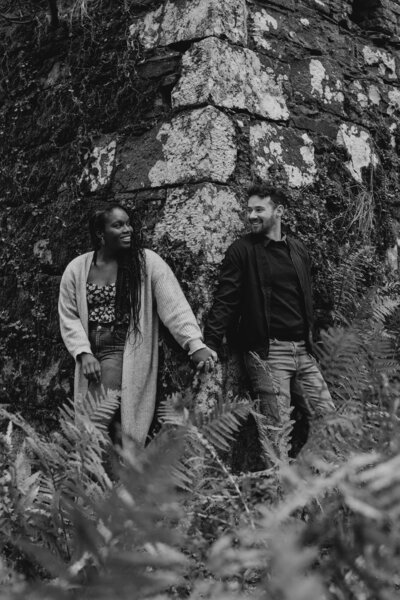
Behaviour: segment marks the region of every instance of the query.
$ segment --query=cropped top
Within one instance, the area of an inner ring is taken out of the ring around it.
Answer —
[[[86,286],[88,310],[89,322],[106,323],[114,323],[115,317],[116,283],[103,286],[87,282]],[[130,316],[126,315],[123,322],[128,322]]]

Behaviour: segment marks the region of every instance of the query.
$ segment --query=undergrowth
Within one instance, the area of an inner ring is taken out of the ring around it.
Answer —
[[[375,600],[395,598],[399,588],[398,572],[400,521],[398,476],[400,461],[397,365],[393,359],[395,340],[387,324],[399,301],[389,294],[360,301],[351,321],[345,322],[338,303],[337,325],[326,332],[318,348],[321,364],[338,408],[337,415],[317,424],[296,461],[270,446],[267,432],[261,440],[265,454],[270,460],[268,468],[255,473],[231,471],[229,455],[237,433],[250,413],[257,414],[250,400],[220,401],[206,415],[199,409],[194,394],[172,396],[160,409],[161,430],[144,450],[128,440],[110,472],[110,445],[104,424],[116,406],[115,398],[88,398],[74,408],[65,405],[60,414],[61,432],[44,437],[19,416],[2,411],[5,428],[1,436],[1,533],[3,598],[131,598],[245,599],[250,597],[294,600],[360,598]]]

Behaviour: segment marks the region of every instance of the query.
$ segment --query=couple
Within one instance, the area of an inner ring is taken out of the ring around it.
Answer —
[[[59,308],[61,332],[65,345],[76,361],[75,378],[75,396],[84,397],[88,390],[94,393],[101,388],[121,391],[121,409],[114,421],[121,421],[122,430],[140,445],[144,445],[155,411],[158,358],[158,328],[160,319],[191,358],[197,369],[212,369],[227,329],[238,322],[238,333],[253,393],[259,400],[259,408],[271,425],[279,427],[283,410],[289,409],[291,393],[296,392],[302,396],[308,414],[316,416],[335,410],[326,384],[311,354],[312,305],[309,255],[300,241],[281,235],[281,221],[286,198],[281,190],[263,185],[252,187],[248,193],[248,216],[251,232],[232,244],[226,253],[214,302],[205,327],[205,342],[192,311],[173,273],[164,261],[154,252],[140,247],[125,209],[115,205],[94,214],[89,222],[93,251],[77,257],[66,268],[60,284]]]

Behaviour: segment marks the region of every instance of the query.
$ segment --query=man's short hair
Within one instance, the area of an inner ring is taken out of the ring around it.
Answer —
[[[262,198],[270,197],[272,203],[276,206],[281,205],[285,206],[288,200],[288,196],[285,190],[269,184],[265,183],[258,183],[250,186],[247,193],[248,197],[254,196],[258,196]]]

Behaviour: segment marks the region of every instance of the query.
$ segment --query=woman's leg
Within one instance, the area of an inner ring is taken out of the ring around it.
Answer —
[[[90,328],[90,332],[89,338],[93,352],[100,364],[101,370],[101,379],[100,383],[92,382],[89,385],[89,392],[94,395],[102,394],[102,387],[106,392],[115,392],[120,396],[121,391],[123,354],[125,345],[126,335],[126,328],[117,328],[114,330],[109,327],[99,325]],[[114,444],[120,443],[120,433],[121,413],[119,407],[112,417],[108,426],[110,436]]]

